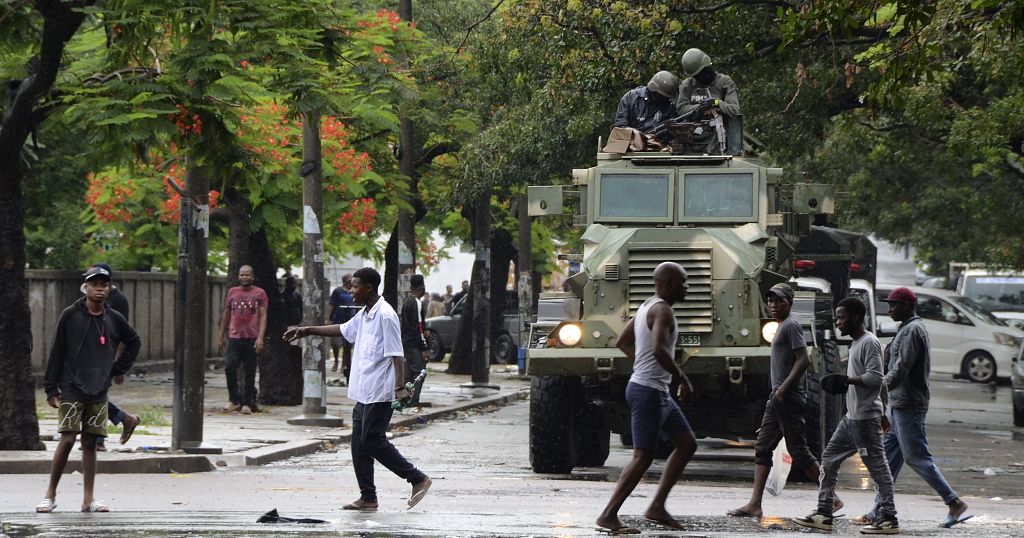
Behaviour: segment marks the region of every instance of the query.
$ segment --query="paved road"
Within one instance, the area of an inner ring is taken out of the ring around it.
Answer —
[[[101,475],[96,489],[116,510],[109,514],[80,514],[73,511],[79,501],[81,476],[68,476],[62,484],[58,513],[42,516],[29,512],[46,485],[44,475],[5,476],[0,491],[1,516],[11,536],[197,536],[594,536],[592,520],[600,510],[630,452],[615,445],[606,467],[578,470],[571,476],[537,475],[530,473],[526,449],[528,401],[500,409],[465,415],[456,420],[439,422],[395,436],[395,444],[435,479],[434,489],[415,510],[403,510],[409,487],[384,469],[377,472],[382,511],[368,514],[343,512],[337,507],[357,496],[347,447],[255,468],[230,468],[211,473],[150,475]],[[986,447],[993,462],[1002,454],[1021,455],[1020,431],[1003,426],[1009,412],[981,410],[1004,404],[1006,387],[997,388],[995,403],[985,402],[985,389],[962,382],[937,382],[938,393],[954,395],[931,413],[933,448],[954,485],[964,493],[977,518],[958,528],[940,531],[942,536],[1024,536],[1018,477],[998,476],[968,480],[969,471],[964,471]],[[660,473],[657,464],[622,510],[628,523],[642,526],[647,536],[807,536],[786,519],[811,511],[816,492],[808,485],[790,485],[780,498],[767,498],[765,508],[770,515],[759,522],[723,517],[725,510],[743,503],[749,492],[749,464],[713,461],[721,442],[702,442],[700,453],[704,459],[687,472],[670,499],[669,508],[687,523],[687,532],[667,533],[638,519]],[[912,494],[923,489],[917,477],[905,476],[899,479],[897,502],[905,535],[930,536],[940,532],[934,525],[945,509],[936,498]],[[851,463],[841,491],[851,516],[865,510],[873,497],[862,470]],[[267,526],[254,523],[262,512],[277,507],[282,515],[316,517],[329,521],[319,526]],[[947,416],[984,418],[981,431],[948,421]],[[856,529],[843,522],[833,534],[856,535]],[[710,474],[719,476],[715,481],[703,479]]]

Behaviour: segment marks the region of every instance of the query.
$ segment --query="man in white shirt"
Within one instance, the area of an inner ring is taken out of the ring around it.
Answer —
[[[372,268],[363,268],[353,273],[351,293],[355,304],[364,306],[353,318],[342,324],[292,328],[282,336],[288,342],[310,335],[329,337],[340,335],[350,342],[355,342],[348,396],[356,402],[352,417],[352,458],[360,493],[359,499],[342,507],[347,510],[375,511],[379,506],[373,478],[375,460],[412,485],[412,492],[407,502],[409,508],[415,506],[425,495],[432,484],[431,479],[404,458],[385,436],[393,413],[392,403],[396,398],[405,399],[410,396],[401,383],[404,378],[405,363],[398,316],[392,307],[378,295],[381,275]]]

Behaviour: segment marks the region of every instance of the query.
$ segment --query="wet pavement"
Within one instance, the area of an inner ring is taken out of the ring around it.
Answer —
[[[397,433],[392,442],[436,481],[426,499],[412,510],[404,510],[410,486],[378,466],[376,477],[382,509],[375,513],[343,512],[339,506],[358,497],[347,445],[258,467],[225,467],[204,474],[99,475],[96,492],[115,510],[109,514],[81,514],[74,511],[80,501],[81,475],[66,476],[61,485],[56,514],[30,513],[46,486],[44,475],[4,475],[0,481],[0,516],[10,536],[175,536],[594,536],[594,522],[631,452],[615,443],[605,467],[579,469],[571,475],[538,475],[530,472],[527,449],[528,401],[472,411]],[[1011,427],[1008,389],[937,380],[929,425],[932,449],[942,470],[971,507],[974,518],[950,530],[936,527],[946,509],[911,471],[898,478],[896,501],[904,536],[1024,536],[1024,508],[1016,459],[1024,458],[1023,430]],[[641,527],[644,536],[805,536],[813,532],[797,528],[789,519],[812,511],[817,492],[808,484],[790,484],[780,497],[765,496],[766,517],[759,520],[727,518],[724,511],[742,504],[748,498],[752,464],[741,461],[751,452],[739,444],[702,440],[696,460],[670,496],[668,508],[684,522],[684,531],[664,531],[640,518],[661,471],[657,462],[621,511],[625,523]],[[873,497],[865,472],[854,460],[844,470],[840,491],[849,517],[867,510]],[[254,523],[260,514],[275,507],[285,516],[326,519],[323,525],[267,525]],[[857,528],[845,520],[838,521],[834,535],[857,535]],[[1006,470],[986,475],[984,468]]]

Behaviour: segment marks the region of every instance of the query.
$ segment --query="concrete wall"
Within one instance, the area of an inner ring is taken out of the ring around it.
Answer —
[[[166,367],[174,361],[174,292],[176,285],[176,273],[162,273],[115,271],[114,284],[127,296],[130,306],[129,321],[141,337],[142,345],[136,367]],[[44,370],[57,320],[64,309],[83,295],[80,291],[81,277],[79,271],[26,270],[33,341],[32,368],[37,372]],[[226,277],[210,277],[208,287],[206,340],[208,344],[208,356],[218,356],[217,328],[223,308],[223,302],[226,291]]]

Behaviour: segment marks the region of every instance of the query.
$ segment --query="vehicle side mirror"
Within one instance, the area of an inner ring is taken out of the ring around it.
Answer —
[[[883,338],[894,337],[898,331],[898,324],[893,321],[884,321],[879,324],[879,328],[877,336]]]

